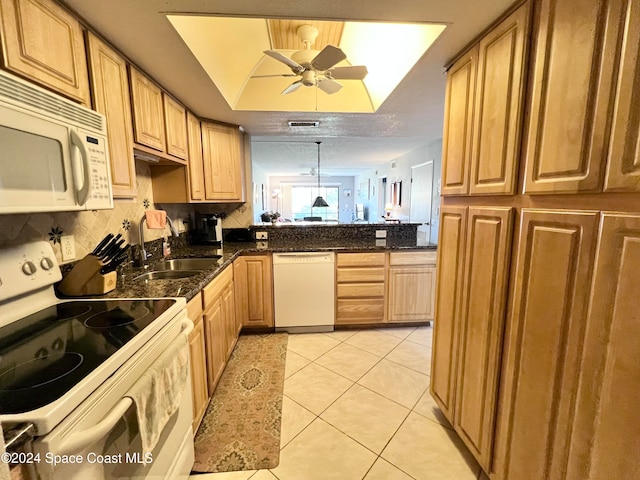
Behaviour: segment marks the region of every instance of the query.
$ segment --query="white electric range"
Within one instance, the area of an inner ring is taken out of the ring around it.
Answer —
[[[189,379],[177,411],[167,423],[150,459],[143,459],[134,403],[126,394],[141,376],[180,335],[188,334],[193,325],[186,315],[185,298],[139,299],[83,299],[63,300],[56,297],[53,286],[62,277],[50,244],[46,242],[36,242],[0,250],[0,421],[5,430],[16,425],[27,426],[33,437],[20,452],[22,476],[45,479],[170,478],[187,478],[193,463],[193,448],[191,384]],[[82,462],[68,461],[73,456]],[[65,460],[56,464],[57,457]]]

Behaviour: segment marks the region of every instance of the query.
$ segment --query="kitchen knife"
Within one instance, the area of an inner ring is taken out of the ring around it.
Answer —
[[[104,237],[102,241],[99,242],[99,243],[91,253],[96,256],[98,256],[99,252],[105,247],[114,236],[112,233],[110,233]]]
[[[106,264],[102,267],[101,272],[103,274],[113,271],[123,262],[129,257],[127,252],[131,245],[126,245],[123,249],[119,250],[119,253],[111,260]]]
[[[118,240],[120,233],[118,237],[117,235],[102,252],[100,256],[101,260],[105,262],[108,261],[108,257],[111,256],[118,251],[119,247],[125,242],[125,239]]]

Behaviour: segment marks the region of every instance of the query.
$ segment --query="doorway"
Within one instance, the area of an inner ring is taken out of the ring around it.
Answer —
[[[410,215],[410,222],[415,223],[422,223],[418,228],[418,239],[428,241],[430,237],[433,182],[433,161],[430,161],[411,167],[411,192]]]

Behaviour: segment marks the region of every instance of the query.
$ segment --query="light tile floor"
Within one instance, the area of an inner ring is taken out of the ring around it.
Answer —
[[[335,332],[322,334],[298,334],[289,336],[284,389],[280,464],[271,470],[191,475],[194,480],[429,480],[463,480],[480,478],[481,469],[453,431],[429,394],[432,327],[417,327]]]

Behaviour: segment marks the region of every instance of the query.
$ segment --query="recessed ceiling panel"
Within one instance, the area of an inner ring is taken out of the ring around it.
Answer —
[[[445,25],[318,21],[314,20],[266,19],[186,15],[167,15],[168,19],[198,60],[233,110],[246,111],[268,111],[372,113],[378,109],[444,29]],[[312,60],[329,45],[341,49],[347,58],[322,72]],[[350,65],[365,66],[368,72],[363,80],[331,78],[331,68]],[[318,35],[312,45],[304,45],[297,32],[300,25],[310,25],[317,29]],[[265,49],[275,51],[279,59],[264,54]],[[296,70],[298,64],[306,67],[303,74]]]

